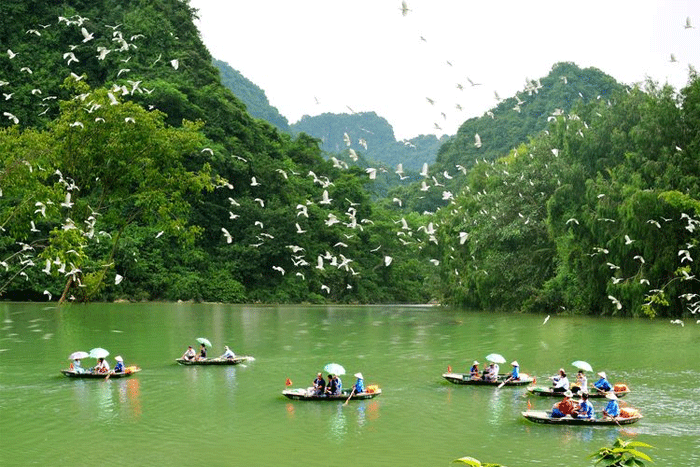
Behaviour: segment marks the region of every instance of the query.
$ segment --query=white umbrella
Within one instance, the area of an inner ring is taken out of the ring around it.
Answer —
[[[211,342],[207,339],[202,337],[200,337],[195,340],[201,344],[203,344],[208,347],[212,347],[212,346]]]
[[[584,361],[573,361],[571,365],[581,370],[592,372],[592,368],[590,364]]]
[[[326,365],[325,365],[323,369],[325,372],[336,375],[345,375],[346,372],[343,366],[339,364],[335,363],[330,363]]]
[[[96,358],[97,359],[101,358],[105,358],[109,355],[109,351],[106,350],[102,348],[95,348],[91,349],[88,356],[92,358]]]
[[[81,360],[89,357],[90,356],[87,352],[83,351],[76,351],[69,355],[68,359],[71,360]]]
[[[502,355],[495,353],[491,353],[493,354],[490,354],[485,357],[487,361],[495,363],[502,364],[506,362],[506,360]]]

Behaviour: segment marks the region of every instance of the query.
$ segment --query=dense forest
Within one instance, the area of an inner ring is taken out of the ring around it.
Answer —
[[[376,115],[348,115],[350,132],[338,127],[344,142],[324,152],[321,140],[304,132],[282,132],[283,116],[255,114],[221,82],[241,77],[219,73],[193,22],[196,13],[185,1],[169,0],[94,3],[74,0],[60,5],[14,0],[5,6],[0,28],[9,51],[0,58],[0,81],[4,98],[0,135],[0,292],[6,300],[197,300],[231,302],[421,303],[431,300],[477,308],[542,312],[677,317],[694,314],[700,302],[693,258],[698,224],[698,152],[700,148],[700,83],[691,69],[687,87],[678,91],[652,82],[628,89],[595,69],[582,70],[570,63],[556,64],[548,76],[527,83],[524,90],[481,117],[464,122],[457,135],[442,143],[433,166],[423,166],[404,182],[401,168],[378,166],[358,125],[370,118],[391,142],[392,128]]]

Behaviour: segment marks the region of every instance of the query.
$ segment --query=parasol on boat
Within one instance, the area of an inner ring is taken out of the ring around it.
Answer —
[[[499,364],[502,364],[506,362],[506,360],[502,355],[495,353],[491,353],[493,354],[490,354],[485,357],[487,361]]]
[[[71,360],[81,360],[89,357],[90,356],[87,352],[83,351],[76,351],[69,355],[68,359]]]
[[[101,348],[95,348],[91,349],[88,356],[92,358],[96,358],[97,359],[101,358],[105,358],[109,355],[109,351],[105,349]]]
[[[212,346],[211,342],[207,339],[203,337],[200,337],[196,339],[200,344],[204,344],[207,347],[212,347]]]
[[[592,366],[588,363],[584,361],[575,361],[571,363],[571,365],[578,369],[586,371],[591,372],[593,371]]]
[[[339,364],[335,363],[329,363],[323,367],[323,370],[328,373],[335,375],[344,375],[347,373],[346,372],[343,366]]]

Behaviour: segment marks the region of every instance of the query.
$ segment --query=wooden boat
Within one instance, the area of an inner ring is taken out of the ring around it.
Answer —
[[[551,418],[551,411],[538,411],[530,410],[521,413],[525,418],[535,423],[559,425],[584,425],[588,426],[597,425],[610,426],[625,425],[635,423],[644,417],[636,411],[628,417],[623,417],[607,418],[609,417],[588,419],[582,418],[574,418],[569,415],[559,418]]]
[[[286,397],[293,400],[316,401],[346,401],[350,395],[351,391],[350,389],[344,389],[340,395],[316,395],[313,390],[313,388],[296,388],[283,390],[282,394]],[[368,386],[364,393],[355,393],[350,400],[362,400],[371,399],[380,395],[382,391],[380,388],[372,388]]]
[[[526,389],[532,394],[540,396],[563,397],[563,392],[554,392],[551,387],[531,386]],[[589,398],[604,398],[607,393],[603,392],[599,392],[596,390],[590,390],[589,395],[588,393]],[[623,397],[629,393],[629,389],[624,390],[617,390],[613,391],[618,398]],[[574,396],[579,395],[575,393]]]
[[[497,381],[494,382],[482,380],[472,380],[469,373],[445,373],[441,375],[447,380],[455,384],[474,385],[494,386],[498,386],[510,377],[510,373],[506,374],[499,374]],[[504,386],[521,386],[529,384],[533,382],[533,378],[526,374],[521,374],[519,380],[513,380],[506,382]]]
[[[189,360],[181,358],[176,359],[176,363],[183,365],[235,365],[243,363],[253,359],[253,357],[247,356],[237,356],[233,358],[209,358],[201,360]]]
[[[72,369],[60,370],[64,375],[73,378],[103,379],[104,379],[109,375],[110,379],[117,378],[127,377],[141,371],[141,367],[133,366],[126,367],[124,372],[114,373],[115,372],[99,373],[95,373],[88,371],[83,372],[79,373]]]

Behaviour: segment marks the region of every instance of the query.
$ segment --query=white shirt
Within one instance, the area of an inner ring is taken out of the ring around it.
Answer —
[[[567,377],[562,377],[555,381],[554,386],[556,388],[562,388],[562,386],[565,390],[569,390],[570,386],[570,384]]]

